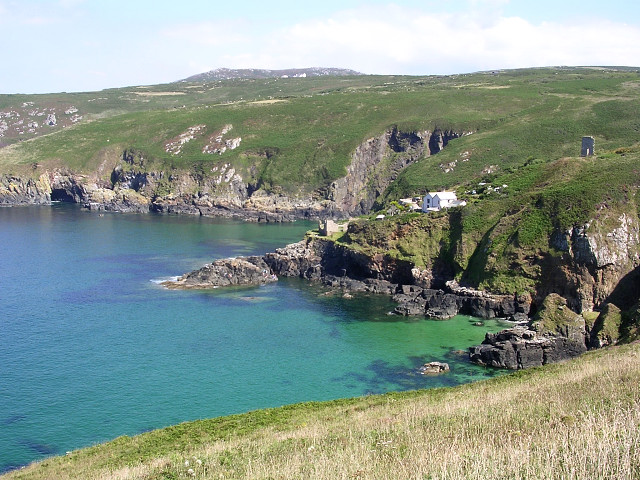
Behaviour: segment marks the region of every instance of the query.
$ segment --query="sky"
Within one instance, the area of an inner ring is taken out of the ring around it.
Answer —
[[[255,68],[276,69],[314,67],[348,68],[368,74],[438,75],[513,68],[568,65],[640,66],[640,3],[635,0],[437,0],[323,0],[319,1],[287,0],[236,1],[189,0],[0,0],[0,38],[4,43],[0,55],[0,94],[90,91],[126,86],[168,83],[217,68]]]

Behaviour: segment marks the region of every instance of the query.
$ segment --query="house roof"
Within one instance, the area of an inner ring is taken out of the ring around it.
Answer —
[[[432,198],[435,198],[437,195],[439,199],[444,200],[456,200],[457,198],[455,192],[439,191],[441,192],[430,192],[426,195],[431,195]]]

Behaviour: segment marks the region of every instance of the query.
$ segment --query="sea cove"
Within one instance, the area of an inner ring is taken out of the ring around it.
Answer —
[[[147,215],[100,214],[65,205],[0,208],[1,269],[0,292],[0,471],[10,470],[40,458],[115,438],[198,418],[206,418],[291,403],[365,395],[371,393],[451,385],[482,379],[500,373],[470,364],[466,355],[455,352],[481,342],[486,331],[497,331],[504,326],[497,321],[485,321],[482,327],[472,325],[477,319],[461,316],[445,321],[389,316],[394,305],[387,296],[357,295],[350,299],[326,288],[295,279],[282,279],[268,286],[197,291],[168,291],[157,284],[162,280],[179,275],[214,259],[243,255],[259,255],[300,239],[311,223],[267,225],[209,218]],[[438,376],[419,375],[417,367],[431,360],[449,362],[452,372]]]

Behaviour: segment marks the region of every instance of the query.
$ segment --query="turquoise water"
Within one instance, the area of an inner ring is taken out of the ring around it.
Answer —
[[[292,403],[455,384],[485,378],[498,372],[472,365],[455,351],[480,342],[488,330],[496,331],[504,326],[495,320],[482,327],[472,326],[473,318],[460,316],[446,322],[388,316],[393,305],[387,297],[362,295],[348,300],[298,279],[285,279],[265,287],[204,291],[167,291],[156,282],[188,271],[216,258],[261,253],[300,239],[311,223],[269,225],[203,218],[144,215],[98,214],[63,205],[0,209],[0,472],[68,450],[185,421]],[[416,367],[430,360],[445,360],[453,367],[451,373],[435,377],[416,375]]]

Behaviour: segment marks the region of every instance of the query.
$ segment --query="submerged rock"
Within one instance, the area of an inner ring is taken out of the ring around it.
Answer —
[[[439,374],[448,372],[451,369],[447,363],[435,361],[431,361],[433,362],[426,363],[419,368],[419,372],[423,375],[434,374]]]

